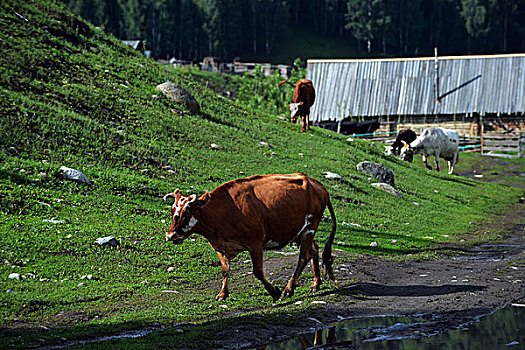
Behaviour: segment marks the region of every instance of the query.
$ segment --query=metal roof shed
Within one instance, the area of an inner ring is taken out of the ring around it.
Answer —
[[[525,111],[525,54],[507,55],[461,56],[438,57],[438,69],[435,68],[435,57],[388,59],[308,59],[307,64],[307,78],[313,81],[317,96],[316,103],[312,106],[310,119],[314,122],[330,120],[338,121],[350,116],[354,117],[373,118],[396,116],[463,115],[523,115]]]

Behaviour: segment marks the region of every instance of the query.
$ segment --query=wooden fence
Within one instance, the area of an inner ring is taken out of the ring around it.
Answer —
[[[507,135],[500,135],[492,134],[490,135],[484,134],[481,139],[481,154],[485,156],[512,157],[520,157],[524,153],[525,147],[525,132],[520,132],[519,134]]]

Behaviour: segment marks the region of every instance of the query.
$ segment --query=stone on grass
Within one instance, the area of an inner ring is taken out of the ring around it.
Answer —
[[[200,113],[200,106],[196,99],[189,93],[183,88],[179,85],[168,81],[164,83],[157,86],[156,89],[161,91],[170,101],[186,106],[192,113]]]
[[[65,179],[75,181],[92,185],[92,184],[83,173],[75,169],[70,168],[65,166],[61,166],[60,168],[61,172],[61,176]]]
[[[357,170],[361,171],[369,175],[382,182],[387,183],[393,187],[395,185],[394,176],[393,172],[389,169],[377,163],[367,161],[363,161],[356,166]]]
[[[322,174],[328,179],[340,181],[344,183],[347,183],[348,181],[340,175],[332,172],[327,171]]]
[[[99,245],[104,246],[108,246],[115,247],[119,245],[121,243],[113,236],[106,236],[108,237],[97,238],[96,241]]]
[[[387,192],[397,196],[400,197],[402,197],[401,193],[394,188],[390,185],[386,183],[372,183],[371,186],[381,189]]]
[[[11,273],[8,277],[9,279],[13,279],[20,280],[22,278],[20,274],[18,273]]]
[[[378,247],[378,242],[375,241],[371,243],[370,246],[371,247]]]
[[[62,220],[57,220],[54,218],[51,219],[44,219],[43,222],[51,223],[56,224],[63,224],[66,222]]]

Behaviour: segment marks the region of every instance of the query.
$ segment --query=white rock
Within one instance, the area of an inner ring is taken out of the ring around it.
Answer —
[[[325,178],[330,179],[342,180],[344,178],[341,175],[331,172],[328,171],[323,173],[325,176]]]
[[[97,238],[96,241],[99,244],[103,246],[117,246],[121,243],[113,236],[106,236],[108,237]]]
[[[22,278],[20,274],[18,273],[11,273],[8,277],[9,279],[13,279],[20,280]]]
[[[378,247],[378,242],[374,241],[376,242],[372,242],[370,245],[370,247]]]
[[[56,224],[62,224],[66,222],[62,220],[57,220],[54,218],[50,219],[44,219],[43,222],[51,223]]]
[[[390,185],[386,183],[372,183],[371,186],[381,189],[387,192],[397,196],[400,197],[402,197],[401,193],[394,188]]]
[[[84,183],[91,185],[91,183],[83,173],[75,169],[69,168],[61,165],[60,170],[62,171],[61,175],[66,179],[79,182]]]

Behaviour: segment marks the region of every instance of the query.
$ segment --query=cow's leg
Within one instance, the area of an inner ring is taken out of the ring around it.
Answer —
[[[307,114],[305,118],[306,122],[306,129],[310,129],[309,116],[309,114]]]
[[[306,117],[303,115],[299,118],[301,118],[302,128],[301,127],[301,132],[305,132],[307,127]]]
[[[297,280],[306,266],[312,255],[313,240],[315,231],[311,230],[308,230],[301,234],[301,238],[299,260],[297,265],[296,270],[290,279],[283,293],[284,297],[290,297],[294,295],[294,290],[297,284]]]
[[[319,263],[319,249],[317,243],[314,241],[312,241],[312,258],[311,263],[312,261],[312,267],[314,278],[311,288],[311,291],[314,292],[318,291],[321,284],[320,272]]]
[[[457,161],[458,156],[458,152],[455,152],[452,161],[451,161],[448,162],[449,168],[448,174],[452,174],[454,169],[454,167]]]
[[[427,157],[424,153],[422,156],[422,160],[423,160],[427,169],[432,170],[432,169],[431,165],[430,167],[427,161]]]
[[[438,171],[440,171],[439,162],[439,153],[436,153],[435,155],[436,171],[440,172]]]
[[[222,276],[223,280],[222,287],[220,293],[216,296],[216,300],[220,301],[223,300],[227,299],[229,292],[228,288],[227,281],[229,275],[230,265],[230,259],[224,255],[218,252],[218,255],[221,263],[222,269]]]
[[[275,302],[279,299],[281,295],[281,291],[277,287],[273,286],[270,282],[266,280],[264,276],[263,265],[263,252],[262,246],[257,248],[250,251],[250,255],[252,260],[253,268],[253,272],[254,276],[262,282],[265,288],[270,295]]]

